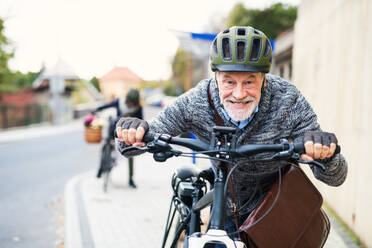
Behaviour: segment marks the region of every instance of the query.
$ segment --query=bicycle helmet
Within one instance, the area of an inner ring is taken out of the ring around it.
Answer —
[[[135,105],[139,105],[139,91],[137,89],[133,88],[131,88],[128,92],[126,96],[126,103],[131,103]]]
[[[272,58],[272,50],[269,39],[267,37],[263,32],[248,26],[234,26],[221,32],[216,36],[211,45],[210,54],[211,67],[212,71],[235,71],[258,72],[262,72],[266,73],[270,70]]]

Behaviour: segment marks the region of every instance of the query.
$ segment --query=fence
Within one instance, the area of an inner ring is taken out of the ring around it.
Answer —
[[[52,119],[52,113],[47,105],[35,104],[31,104],[23,106],[12,105],[8,104],[4,104],[2,103],[0,107],[0,129],[5,129],[13,127],[21,126],[25,126],[45,122],[50,122]]]

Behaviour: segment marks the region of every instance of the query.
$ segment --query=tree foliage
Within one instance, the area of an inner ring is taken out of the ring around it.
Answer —
[[[202,78],[206,76],[207,72],[207,67],[205,63],[204,59],[199,58],[190,53],[186,52],[180,48],[179,48],[176,53],[172,62],[172,76],[170,80],[173,82],[174,86],[168,85],[169,91],[176,91],[177,96],[188,90],[194,86],[196,82],[199,82]]]
[[[165,83],[164,89],[163,91],[165,95],[170,96],[176,96],[180,95],[180,91],[178,87],[177,89],[177,85],[174,82],[170,81],[169,81]]]
[[[40,74],[44,70],[44,66],[39,72],[31,72],[23,73],[19,71],[14,71],[16,72],[11,71],[8,65],[9,60],[14,57],[14,51],[9,51],[11,43],[4,33],[4,20],[0,18],[0,92],[14,92],[22,90],[22,89],[31,87],[34,81]]]
[[[99,79],[98,81],[97,76],[96,78],[95,76],[91,78],[90,82],[100,93],[101,91],[99,84]]]
[[[5,90],[12,91],[13,91],[17,88],[9,83],[11,82],[13,76],[8,66],[8,60],[14,56],[14,52],[8,52],[7,49],[9,47],[10,43],[7,37],[5,36],[4,31],[4,23],[3,19],[0,18],[0,92]]]
[[[43,70],[42,68],[40,71],[36,72],[30,72],[24,73],[17,71],[14,73],[12,73],[13,77],[13,81],[12,82],[16,87],[18,89],[22,89],[31,87],[33,83]]]
[[[178,88],[185,90],[185,86],[189,76],[188,73],[189,73],[189,69],[192,64],[192,55],[186,52],[180,48],[178,48],[172,62],[172,77],[171,81],[173,81],[173,85],[175,83],[174,87],[169,85],[170,90],[168,91],[174,91]]]
[[[155,80],[146,80],[142,81],[140,85],[140,89],[153,88],[162,88],[165,84],[166,86],[167,81],[163,80],[153,81]]]
[[[297,7],[286,5],[281,4],[283,3],[277,3],[267,8],[262,10],[258,9],[246,9],[242,3],[238,4],[232,9],[227,18],[227,27],[236,26],[251,26],[256,28],[264,32],[270,39],[274,39],[282,32],[286,30],[294,27],[294,24],[297,17]]]

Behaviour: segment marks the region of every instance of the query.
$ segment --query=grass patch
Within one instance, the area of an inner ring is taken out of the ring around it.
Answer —
[[[348,226],[337,214],[327,203],[323,202],[323,206],[327,211],[328,213],[332,215],[332,216],[338,223],[341,227],[347,234],[350,238],[357,246],[362,248],[367,247],[363,245],[358,237]]]

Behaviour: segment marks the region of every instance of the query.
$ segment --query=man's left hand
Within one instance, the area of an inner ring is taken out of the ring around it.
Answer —
[[[304,154],[300,157],[304,160],[326,159],[332,157],[335,153],[338,141],[335,134],[326,132],[316,131],[310,131],[306,132],[303,139],[306,152],[306,154]]]

